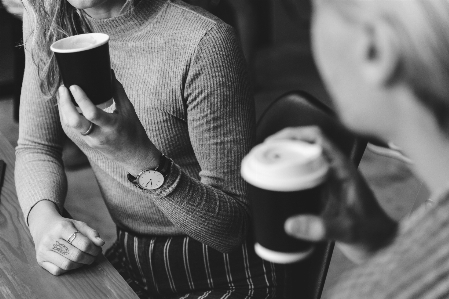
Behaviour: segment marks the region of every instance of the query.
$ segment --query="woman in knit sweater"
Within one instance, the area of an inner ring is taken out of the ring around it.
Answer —
[[[118,240],[106,255],[140,297],[230,297],[276,297],[281,295],[282,274],[277,267],[258,258],[246,242],[249,220],[246,185],[239,176],[240,161],[252,145],[254,133],[254,108],[244,62],[234,31],[221,21],[203,11],[179,1],[159,0],[88,0],[27,0],[24,18],[24,38],[27,60],[21,100],[20,133],[17,150],[16,177],[18,196],[35,244],[38,263],[51,274],[58,275],[92,262],[104,243],[95,230],[87,225],[61,216],[67,187],[61,159],[61,140],[64,132],[80,147],[89,159],[104,199],[118,230]],[[111,61],[114,72],[114,105],[104,111],[95,107],[78,86],[62,86],[55,60],[49,49],[51,43],[63,37],[84,32],[103,32],[110,36]],[[154,176],[160,180],[152,185],[142,184],[142,178]],[[70,100],[69,91],[73,95],[83,113],[79,114]]]
[[[357,171],[315,128],[289,129],[272,138],[287,138],[320,141],[331,163],[332,170],[329,182],[331,189],[328,207],[320,217],[301,215],[288,220],[285,229],[294,236],[315,241],[326,239],[336,240],[349,258],[363,265],[348,274],[336,288],[329,294],[329,298],[354,299],[368,298],[385,299],[449,298],[449,83],[449,0],[393,0],[389,1],[335,0],[315,0],[314,5],[313,36],[314,54],[322,76],[332,94],[341,120],[355,132],[393,142],[413,161],[413,169],[431,191],[433,204],[423,206],[398,224],[389,218],[379,207],[373,194]]]

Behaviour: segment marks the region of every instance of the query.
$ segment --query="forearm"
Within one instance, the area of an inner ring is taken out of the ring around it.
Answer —
[[[26,219],[31,208],[39,201],[43,199],[51,200],[61,209],[66,194],[67,184],[62,161],[62,150],[64,135],[60,123],[58,110],[55,98],[48,99],[42,92],[40,88],[41,78],[32,57],[33,48],[31,35],[33,28],[31,9],[24,17],[24,39],[26,51],[26,59],[24,76],[21,95],[19,133],[18,145],[16,149],[15,181],[19,201]]]
[[[16,151],[16,161],[15,176],[16,186],[18,197],[24,216],[29,224],[29,213],[34,206],[43,199],[53,202],[59,211],[62,211],[67,190],[67,182],[61,159],[53,158],[51,154],[45,153],[36,149],[32,150],[19,145]]]
[[[181,229],[188,235],[220,251],[225,252],[231,251],[240,245],[244,240],[248,228],[249,214],[248,207],[245,201],[241,199],[242,195],[228,194],[221,190],[212,186],[205,184],[189,176],[180,169],[178,165],[173,165],[166,182],[161,188],[152,192],[159,196],[154,200],[158,206],[171,221],[175,225]]]
[[[361,245],[349,245],[345,243],[337,242],[336,243],[337,246],[346,257],[354,263],[359,265],[364,263],[368,261],[380,251],[390,245],[395,238],[391,238],[389,242],[384,245],[386,246],[378,247],[374,248]]]

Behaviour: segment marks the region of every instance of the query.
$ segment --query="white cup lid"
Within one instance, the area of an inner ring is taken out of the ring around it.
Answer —
[[[243,159],[242,164],[241,173],[244,179],[249,183],[259,188],[268,190],[289,192],[302,190],[314,187],[318,185],[325,180],[329,168],[328,164],[322,155],[322,149],[320,145],[301,141],[285,140],[278,140],[265,142],[254,147],[248,155]]]
[[[301,260],[309,256],[313,251],[313,246],[308,250],[304,252],[296,252],[288,253],[275,251],[268,249],[264,247],[258,243],[255,243],[255,251],[258,256],[268,261],[275,263],[284,264],[293,263]]]
[[[62,53],[72,53],[84,51],[92,49],[101,46],[109,41],[109,35],[102,33],[87,33],[85,34],[81,34],[61,39],[52,44],[50,48],[53,52]]]

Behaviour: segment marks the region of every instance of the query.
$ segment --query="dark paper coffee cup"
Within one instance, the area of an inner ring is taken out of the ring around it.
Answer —
[[[266,142],[257,146],[243,159],[241,172],[243,177],[250,185],[250,198],[256,243],[255,248],[256,253],[262,258],[275,263],[290,263],[298,261],[309,255],[313,249],[313,243],[293,238],[285,233],[284,226],[286,219],[292,216],[300,214],[319,214],[321,208],[322,186],[326,179],[329,167],[322,155],[322,149],[320,145],[298,141],[283,140]]]
[[[109,35],[101,33],[90,33],[72,36],[62,39],[52,44],[50,48],[54,52],[62,78],[64,85],[68,88],[72,85],[76,85],[80,86],[92,102],[99,108],[104,109],[112,105],[113,101],[112,96],[112,89],[111,72],[109,50]],[[78,106],[72,95],[71,95],[73,103]]]

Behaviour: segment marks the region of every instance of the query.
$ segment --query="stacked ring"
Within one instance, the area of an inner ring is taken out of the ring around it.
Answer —
[[[75,231],[74,233],[70,235],[71,236],[67,239],[67,243],[72,244],[72,243],[75,239],[76,238],[76,234],[80,232],[79,231]]]

